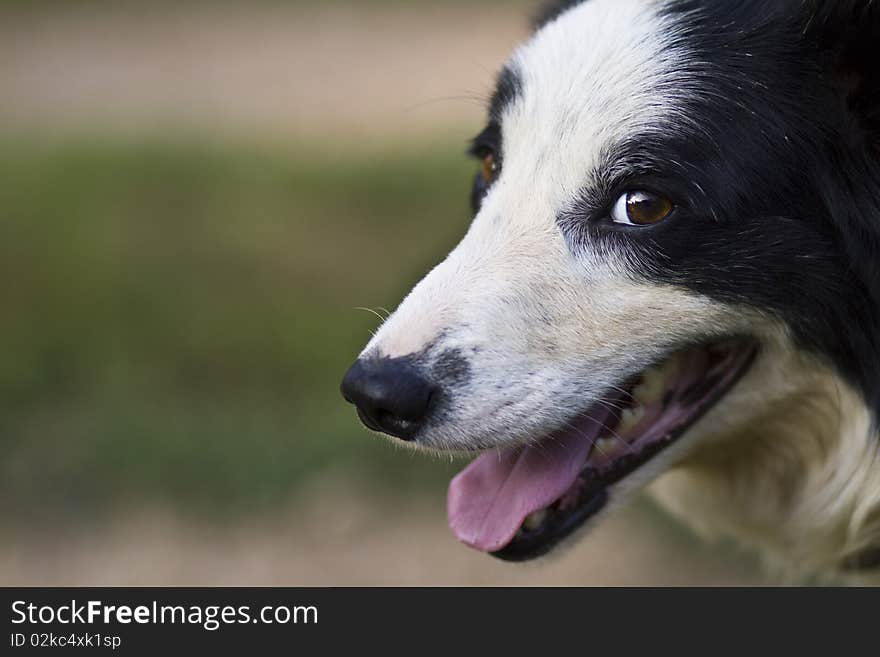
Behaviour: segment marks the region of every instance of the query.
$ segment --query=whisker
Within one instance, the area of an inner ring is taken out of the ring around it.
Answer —
[[[404,111],[408,113],[416,111],[437,104],[449,102],[458,102],[482,106],[486,103],[482,98],[474,94],[463,94],[461,95],[447,96],[431,98],[419,103],[404,107]]]
[[[387,319],[387,317],[383,317],[380,313],[373,309],[364,307],[356,307],[352,310],[368,312],[373,315],[379,319],[380,323],[384,323]]]
[[[603,422],[599,422],[594,418],[588,415],[583,416],[593,422],[600,425],[602,429],[624,444],[627,450],[630,454],[634,454],[631,444],[615,431],[615,428],[609,426]],[[606,458],[608,455],[599,445],[595,439],[589,437],[585,434],[584,430],[580,429],[569,421],[565,421],[564,425],[576,432],[581,436],[589,440],[592,446],[600,451]]]
[[[616,385],[609,386],[610,389],[620,393],[626,398],[630,400],[634,399],[633,398],[632,390],[628,390]]]
[[[609,401],[599,399],[596,403],[604,407],[604,408],[613,410],[620,411],[626,410],[630,406],[622,405],[617,405]]]

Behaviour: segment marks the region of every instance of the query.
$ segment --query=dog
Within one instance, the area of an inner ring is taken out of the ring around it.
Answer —
[[[449,486],[448,503],[450,529],[466,545],[508,561],[534,560],[588,529],[643,488],[703,537],[728,537],[758,552],[771,568],[796,577],[869,579],[880,574],[880,93],[880,2],[872,0],[568,0],[543,7],[532,34],[503,67],[489,105],[487,125],[471,144],[478,166],[471,196],[475,219],[460,244],[412,290],[345,375],[341,390],[367,427],[426,451],[476,456]]]

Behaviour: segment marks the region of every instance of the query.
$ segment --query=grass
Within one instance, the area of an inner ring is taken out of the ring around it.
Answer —
[[[355,307],[393,307],[409,287],[456,242],[467,226],[466,190],[471,171],[457,144],[378,154],[330,154],[299,147],[216,146],[194,140],[119,142],[83,140],[52,144],[7,138],[0,147],[0,303],[4,309],[0,330],[0,502],[6,518],[99,513],[133,501],[171,503],[179,508],[233,514],[288,502],[308,480],[330,469],[345,469],[398,494],[445,481],[449,467],[391,449],[364,433],[338,395],[338,379],[377,325],[376,317]]]

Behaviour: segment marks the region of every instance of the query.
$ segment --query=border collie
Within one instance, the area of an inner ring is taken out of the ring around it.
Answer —
[[[568,0],[544,8],[531,38],[514,53],[499,76],[485,128],[472,143],[479,165],[472,193],[475,219],[459,246],[416,287],[378,332],[344,379],[343,392],[368,427],[429,451],[475,454],[474,462],[452,481],[447,499],[451,530],[465,544],[508,561],[540,557],[649,485],[660,502],[703,535],[728,536],[760,551],[773,564],[791,573],[836,577],[880,572],[880,272],[880,2],[875,0]]]

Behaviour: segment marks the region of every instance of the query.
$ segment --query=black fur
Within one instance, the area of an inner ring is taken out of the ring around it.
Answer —
[[[522,81],[518,72],[509,66],[506,66],[497,77],[496,82],[495,90],[490,101],[489,110],[490,121],[494,123],[500,123],[504,109],[518,97],[522,94]]]
[[[507,65],[497,77],[495,89],[491,98],[488,111],[489,119],[489,124],[472,142],[468,152],[479,160],[490,154],[495,156],[499,169],[503,163],[503,156],[501,124],[504,110],[522,94],[522,81],[517,71]],[[485,195],[491,185],[486,183],[482,178],[482,174],[478,172],[475,176],[471,194],[471,208],[476,213],[479,209]]]

